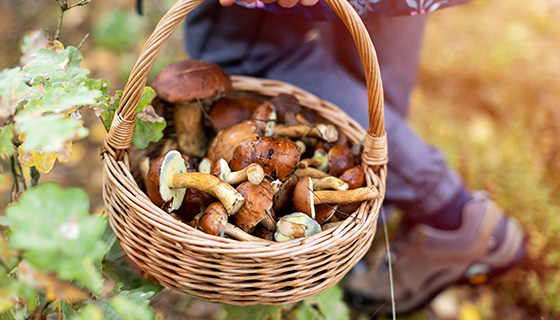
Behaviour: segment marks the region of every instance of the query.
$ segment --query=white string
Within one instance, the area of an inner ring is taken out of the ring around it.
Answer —
[[[392,260],[390,248],[389,244],[388,229],[383,207],[381,207],[381,211],[380,209],[384,230],[384,235],[386,244],[387,258],[389,272],[390,292],[391,296],[391,300],[392,316],[393,320],[396,320],[396,311],[394,293],[394,289],[392,269]]]

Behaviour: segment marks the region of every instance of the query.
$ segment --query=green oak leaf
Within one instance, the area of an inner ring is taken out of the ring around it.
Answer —
[[[339,286],[335,286],[327,290],[303,301],[302,306],[297,310],[296,315],[297,319],[302,320],[313,319],[344,320],[349,319],[349,310],[343,299],[343,294],[342,290]]]
[[[106,227],[106,220],[102,217],[89,214],[89,200],[87,195],[83,190],[75,188],[65,189],[53,183],[47,183],[27,190],[21,197],[19,201],[5,209],[10,229],[9,244],[13,248],[21,251],[23,258],[36,268],[46,272],[54,272],[60,279],[74,281],[96,292],[100,292],[103,286],[103,280],[100,270],[101,260],[105,256],[107,249],[101,238]]]
[[[135,125],[132,139],[132,143],[138,148],[143,149],[147,147],[150,142],[158,142],[163,136],[163,131],[166,127],[167,124],[165,119],[156,114],[150,104],[155,93],[151,87],[145,87],[138,105],[135,110],[136,114]],[[118,107],[122,96],[122,91],[118,91],[114,94],[117,98],[105,109],[99,112],[107,132],[110,129],[114,115],[114,114]]]
[[[0,129],[0,156],[4,155],[9,157],[13,155],[14,149],[13,139],[14,135],[13,130],[13,124],[9,124]]]
[[[61,150],[66,142],[72,140],[77,140],[87,136],[88,130],[82,126],[82,120],[71,118],[62,114],[49,114],[38,117],[31,116],[28,114],[24,113],[16,115],[15,119],[16,123],[16,129],[25,135],[25,139],[21,147],[24,151],[29,152],[39,149],[42,152],[56,152]]]
[[[135,111],[137,116],[136,117],[132,143],[138,148],[143,149],[147,147],[150,142],[158,142],[163,136],[163,131],[166,126],[166,121],[161,117],[156,114],[150,104],[153,98],[155,91],[150,87],[145,87],[138,106]]]
[[[67,114],[72,112],[83,105],[95,104],[101,95],[101,91],[97,90],[91,90],[86,87],[70,87],[66,88],[62,87],[56,87],[45,90],[40,97],[31,98],[18,115],[25,114],[30,114],[34,116],[40,116],[46,113],[63,113]]]
[[[143,149],[147,147],[150,142],[156,142],[160,140],[163,136],[163,131],[166,127],[166,123],[164,119],[160,122],[152,122],[140,120],[137,116],[135,123],[134,131],[132,139],[132,143],[138,148]]]
[[[27,85],[26,85],[24,76],[20,68],[15,68],[11,69],[6,69],[0,72],[0,117],[6,117],[12,115],[16,112],[17,105],[21,101],[28,89]]]
[[[60,51],[56,50],[38,49],[31,55],[31,59],[22,69],[25,76],[31,78],[33,83],[43,83],[46,88],[57,86],[65,87],[78,86],[85,83],[89,74],[89,70],[80,68],[79,65],[83,57],[81,53],[77,48],[69,46],[65,49]]]
[[[150,87],[145,87],[142,94],[141,98],[135,112],[138,113],[142,112],[146,106],[148,106],[151,102],[155,93],[154,89]]]

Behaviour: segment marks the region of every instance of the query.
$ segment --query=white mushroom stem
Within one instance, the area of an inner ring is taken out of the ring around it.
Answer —
[[[371,200],[378,199],[382,197],[375,186],[371,186],[363,187],[344,191],[322,190],[313,191],[313,200],[315,204],[322,203],[335,203],[340,204],[358,202],[366,201]]]
[[[253,184],[257,185],[261,183],[265,176],[263,168],[259,164],[255,163],[251,163],[250,165],[238,171],[230,172],[227,176],[225,181],[231,184],[238,184],[242,182],[247,180]]]
[[[300,148],[300,154],[304,154],[306,152],[307,148],[307,146],[305,142],[301,140],[297,140],[296,142],[295,140],[296,145]]]
[[[342,180],[338,178],[333,176],[328,176],[330,177],[319,178],[321,179],[313,178],[312,177],[313,186],[313,190],[333,190],[344,191],[349,189],[349,185],[345,182]]]
[[[289,126],[281,124],[275,124],[273,131],[275,135],[283,136],[288,137],[294,139],[298,139],[304,137],[312,137],[324,139],[328,142],[335,142],[338,138],[338,132],[336,128],[332,125],[328,124],[317,124],[312,126],[301,124],[303,125],[291,125]]]
[[[265,176],[262,166],[257,163],[252,163],[240,170],[236,171],[232,171],[227,162],[227,161],[222,158],[220,158],[214,165],[210,170],[210,173],[218,177],[222,180],[232,185],[239,184],[245,181],[248,181],[256,185],[260,184],[263,180]]]
[[[202,121],[202,106],[195,102],[196,103],[182,104],[176,104],[174,112],[174,125],[177,136],[178,147],[181,152],[190,156],[203,157],[206,152],[205,149],[205,139]]]
[[[169,188],[194,188],[209,193],[218,199],[223,205],[229,215],[235,214],[243,205],[245,201],[242,195],[238,192],[228,183],[210,174],[198,172],[190,172],[186,173],[182,173],[174,174],[168,184]]]
[[[228,236],[237,240],[244,241],[266,242],[271,243],[272,241],[253,236],[253,235],[247,233],[240,228],[230,223],[227,223],[225,229],[224,233]]]
[[[313,156],[314,157],[310,158],[302,159],[298,164],[299,169],[300,168],[305,168],[309,166],[311,166],[317,168],[318,170],[325,171],[328,169],[328,154],[322,149],[316,149]]]

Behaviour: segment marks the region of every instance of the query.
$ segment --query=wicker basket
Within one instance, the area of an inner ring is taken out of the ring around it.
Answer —
[[[162,46],[189,13],[200,4],[203,0],[179,0],[161,20],[145,45],[125,87],[121,103],[101,151],[104,167],[104,198],[111,225],[127,255],[142,269],[165,286],[208,301],[236,305],[278,305],[297,302],[326,290],[337,283],[367,253],[376,230],[376,223],[382,199],[364,202],[357,211],[340,225],[313,236],[279,243],[245,242],[208,235],[177,220],[154,205],[140,188],[132,174],[129,154],[134,126],[135,108],[139,101],[151,67]],[[286,93],[295,95],[303,107],[312,110],[334,125],[354,143],[365,141],[362,161],[368,185],[374,184],[384,195],[386,174],[387,148],[384,124],[382,87],[374,47],[361,20],[345,0],[325,0],[341,18],[353,36],[364,66],[369,94],[369,126],[367,133],[351,118],[335,106],[303,90],[282,82],[238,76],[232,76],[234,90],[270,96]]]

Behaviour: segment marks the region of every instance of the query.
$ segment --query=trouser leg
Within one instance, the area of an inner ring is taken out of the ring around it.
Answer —
[[[307,40],[317,26],[321,29],[321,37],[328,39],[331,34],[324,32],[326,24],[237,7],[223,8],[216,4],[208,2],[192,13],[187,26],[187,48],[193,57],[212,61],[222,66],[232,74],[243,74],[286,81],[304,89],[338,106],[364,126],[368,126],[367,103],[367,92],[363,80],[356,76],[357,66],[352,54],[345,54],[347,48],[356,48],[353,44],[336,35],[336,46],[342,54],[318,38]],[[417,57],[425,21],[419,20],[400,22],[392,18],[368,21],[367,25],[377,48],[385,91],[385,117],[389,154],[386,201],[396,205],[415,219],[424,219],[453,199],[462,184],[457,174],[448,167],[441,152],[422,141],[408,125],[405,118],[408,108],[408,98],[413,87]]]

